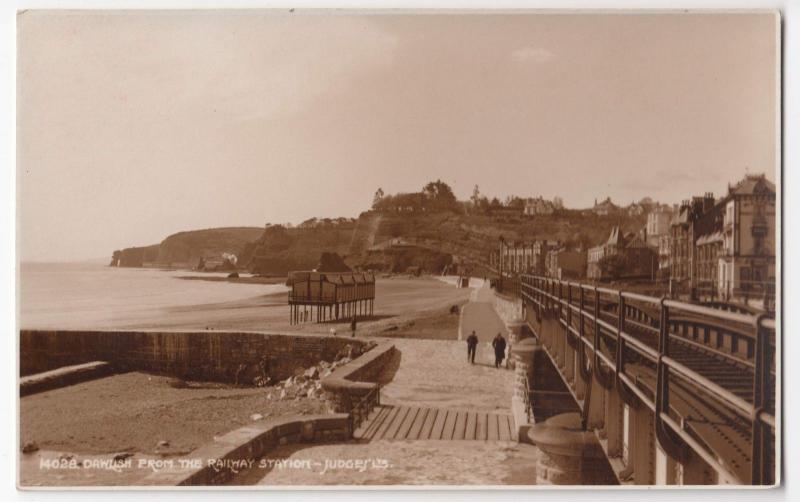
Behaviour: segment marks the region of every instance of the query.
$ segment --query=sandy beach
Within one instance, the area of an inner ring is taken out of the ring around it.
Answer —
[[[87,461],[109,459],[122,452],[140,459],[182,457],[221,434],[252,423],[254,413],[266,417],[327,412],[324,402],[316,399],[282,400],[266,398],[275,388],[246,388],[217,384],[185,384],[172,378],[141,373],[126,373],[28,396],[20,400],[21,444],[35,443],[40,450],[23,457],[21,479],[26,485],[138,484],[147,476],[147,470],[132,470],[123,475],[88,470],[49,472],[41,470],[40,461],[67,458]],[[222,275],[197,276],[175,271],[135,270],[113,270],[93,268],[64,272],[71,279],[52,285],[42,276],[23,283],[23,296],[36,299],[23,305],[22,328],[184,330],[236,330],[330,334],[331,329],[349,337],[349,322],[289,325],[287,298],[284,285],[246,281],[238,285]],[[410,357],[430,347],[414,347],[415,339],[435,339],[457,344],[459,316],[449,311],[468,302],[472,289],[460,289],[438,278],[377,278],[374,316],[358,323],[357,336],[388,336],[398,340]],[[431,361],[424,358],[417,364],[428,365]],[[447,354],[453,347],[441,345]]]
[[[24,329],[99,329],[232,330],[317,333],[328,334],[332,328],[341,333],[349,332],[349,322],[290,325],[286,285],[274,278],[252,278],[228,279],[225,273],[195,273],[187,271],[162,271],[151,269],[122,269],[99,266],[49,264],[40,266],[23,264],[21,274],[21,302],[20,327]],[[470,289],[460,289],[445,281],[431,277],[392,277],[377,279],[374,317],[359,322],[358,335],[379,334],[387,329],[408,328],[408,322],[421,317],[429,317],[468,300]]]

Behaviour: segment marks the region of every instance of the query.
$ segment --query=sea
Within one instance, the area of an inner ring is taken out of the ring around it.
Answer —
[[[183,280],[185,276],[226,277],[228,273],[210,273],[142,268],[118,268],[95,262],[81,263],[24,263],[20,264],[17,300],[19,327],[23,329],[40,329],[109,328],[130,326],[145,320],[156,319],[172,308],[228,302],[288,291],[284,284],[250,284],[219,281]]]

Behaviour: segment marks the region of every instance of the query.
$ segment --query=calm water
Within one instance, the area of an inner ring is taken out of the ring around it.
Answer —
[[[149,269],[111,268],[101,264],[64,264],[22,263],[20,271],[20,328],[33,328],[122,327],[143,320],[169,315],[169,308],[234,301],[288,290],[284,285],[239,284],[193,280],[180,280],[180,276],[194,275],[223,277],[228,274],[201,274],[184,271],[162,271]]]

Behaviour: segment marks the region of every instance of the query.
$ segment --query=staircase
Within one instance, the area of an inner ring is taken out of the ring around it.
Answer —
[[[397,406],[381,405],[374,409],[371,414],[354,433],[355,439],[368,440],[462,440],[491,441],[516,441],[512,419],[510,414],[478,412],[469,410],[427,407]]]

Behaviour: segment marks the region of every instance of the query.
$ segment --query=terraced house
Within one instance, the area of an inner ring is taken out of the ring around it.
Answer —
[[[719,299],[748,302],[755,299],[769,303],[774,298],[775,266],[776,195],[774,184],[763,175],[750,175],[728,188],[727,196],[715,201],[711,193],[685,202],[672,222],[670,230],[670,275],[674,292],[704,299]]]
[[[724,209],[721,233],[722,237],[721,252],[718,263],[718,289],[721,297],[747,300],[756,297],[763,297],[768,302],[774,302],[776,233],[776,186],[763,175],[747,176],[735,186],[729,186],[729,193],[720,204]]]

